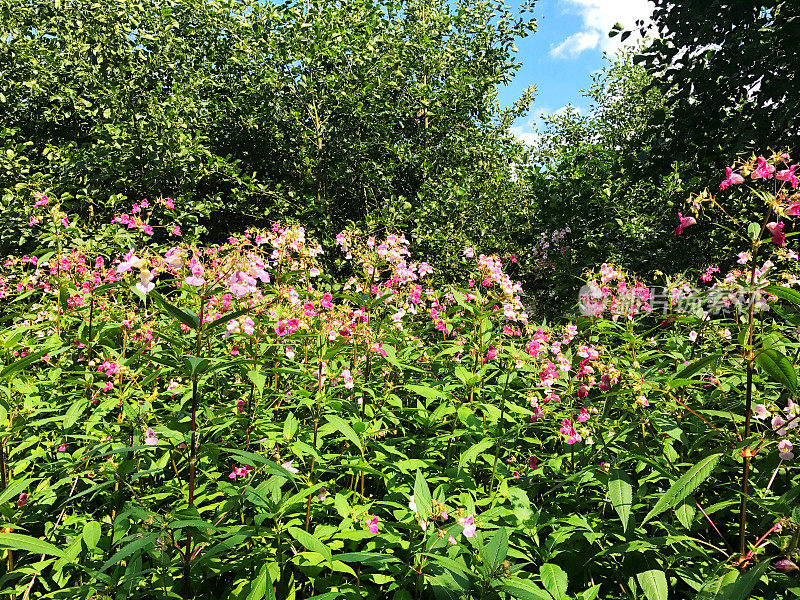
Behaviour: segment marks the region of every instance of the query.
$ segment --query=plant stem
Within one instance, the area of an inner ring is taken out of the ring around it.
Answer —
[[[198,375],[195,371],[192,378],[191,438],[191,442],[189,454],[189,486],[188,505],[190,509],[193,507],[195,483],[196,443],[196,416],[198,404]],[[191,529],[187,527],[186,532],[186,539],[183,574],[184,580],[184,599],[188,600],[191,596],[191,588],[190,571],[192,556],[192,540]],[[201,296],[199,316],[200,325],[197,332],[195,353],[198,359],[202,349],[203,328],[205,297]]]

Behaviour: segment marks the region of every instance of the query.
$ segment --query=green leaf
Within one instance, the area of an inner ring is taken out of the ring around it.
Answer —
[[[642,521],[642,526],[653,517],[668,509],[673,508],[679,504],[682,500],[695,491],[704,480],[711,474],[723,454],[717,453],[705,457],[696,464],[686,473],[677,480],[673,484],[667,492],[662,495],[656,504]]]
[[[329,567],[332,566],[332,554],[329,547],[313,535],[297,527],[292,526],[288,528],[288,533],[308,550],[314,552],[316,552],[323,556],[327,562]]]
[[[519,600],[553,600],[551,596],[534,583],[530,581],[516,577],[510,577],[500,580],[499,589],[513,597]]]
[[[193,312],[188,309],[182,309],[169,303],[156,291],[150,292],[150,297],[152,298],[160,305],[176,320],[190,328],[196,330],[200,328],[201,324],[198,316]]]
[[[696,511],[696,501],[694,497],[690,495],[679,503],[675,510],[675,514],[679,521],[685,528],[690,530]]]
[[[797,378],[796,371],[787,357],[778,350],[771,348],[772,349],[762,350],[757,353],[755,357],[755,361],[764,372],[768,374],[770,378],[783,386],[792,394],[796,393],[797,385]]]
[[[647,600],[667,600],[668,596],[668,589],[666,577],[663,571],[654,569],[639,573],[635,577],[645,594]]]
[[[23,534],[11,533],[0,533],[0,547],[26,551],[36,554],[62,557],[65,553],[54,545],[46,541]]]
[[[325,415],[326,420],[343,434],[345,438],[352,442],[359,450],[363,452],[363,448],[359,437],[350,425],[340,417],[335,415]]]
[[[672,379],[689,379],[694,374],[698,372],[717,360],[722,356],[722,353],[715,353],[702,358],[687,366],[681,371],[675,375]],[[678,387],[677,385],[672,387]]]
[[[417,508],[417,512],[422,520],[426,521],[431,517],[432,507],[432,499],[430,490],[426,480],[421,471],[417,468],[414,486],[414,501]]]
[[[154,544],[157,539],[161,534],[156,532],[143,534],[124,546],[102,565],[99,572],[103,572],[118,562]]]
[[[82,537],[87,547],[91,549],[96,547],[101,537],[101,524],[96,521],[89,521],[84,525]]]
[[[724,586],[722,590],[723,595],[718,595],[718,600],[747,600],[750,596],[753,589],[764,574],[771,566],[771,562],[769,558],[763,558],[760,562],[745,573],[740,575],[735,581]]]
[[[248,371],[248,377],[255,386],[261,396],[262,395],[264,390],[267,378],[267,374],[263,372],[255,370]]]
[[[789,301],[798,306],[800,306],[800,292],[793,289],[780,286],[766,286],[762,291],[773,295],[779,298]]]
[[[555,600],[564,600],[567,598],[566,594],[568,586],[568,579],[566,573],[557,565],[549,563],[545,563],[540,568],[540,575],[544,588],[552,595]]]
[[[22,479],[22,480],[9,483],[7,487],[0,495],[0,505],[1,505],[11,498],[18,496],[23,491],[31,485],[37,479]]]
[[[482,548],[483,559],[487,569],[491,573],[495,573],[505,559],[508,551],[508,535],[505,527],[499,527],[486,546]]]
[[[77,421],[82,415],[84,411],[87,400],[81,399],[73,403],[69,408],[65,414],[62,423],[64,432],[72,428]]]
[[[623,529],[626,533],[631,523],[632,491],[632,486],[629,477],[626,472],[620,469],[614,469],[609,474],[608,488],[612,506],[619,516],[623,526]]]
[[[482,453],[492,447],[494,440],[489,437],[485,437],[461,454],[458,465],[459,470],[462,470],[467,465],[472,462]]]
[[[268,567],[268,563],[264,563],[261,568],[258,575],[253,583],[246,600],[275,600],[275,594],[272,581],[269,574]]]

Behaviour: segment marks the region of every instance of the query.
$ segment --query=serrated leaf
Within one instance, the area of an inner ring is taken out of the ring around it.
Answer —
[[[608,488],[612,506],[619,516],[623,526],[623,530],[627,532],[628,528],[631,524],[632,490],[632,486],[629,477],[626,472],[620,469],[614,469],[609,474]]]
[[[153,544],[161,534],[152,532],[144,534],[124,546],[102,565],[99,572],[104,572],[114,564],[136,553]]]
[[[519,600],[552,600],[552,597],[546,592],[540,588],[534,583],[530,581],[516,577],[501,579],[498,586],[500,590]]]
[[[645,595],[648,600],[668,600],[668,589],[666,577],[663,571],[655,569],[637,573],[636,578]]]
[[[96,547],[100,539],[102,530],[101,529],[101,524],[96,521],[89,521],[84,525],[82,535],[83,540],[88,548],[91,549]]]
[[[461,454],[458,465],[460,471],[467,465],[475,460],[482,453],[492,447],[494,440],[489,437],[485,437]]]
[[[567,598],[566,594],[568,586],[568,581],[567,574],[557,565],[549,563],[545,563],[540,568],[540,575],[544,588],[552,595],[555,600],[564,600]]]
[[[777,297],[788,301],[800,306],[800,292],[793,289],[780,286],[766,286],[762,291],[773,295]]]
[[[717,453],[705,457],[696,464],[686,473],[673,483],[669,490],[663,494],[656,504],[642,521],[642,526],[652,518],[662,512],[676,506],[687,496],[695,491],[704,480],[711,474],[723,454]]]
[[[200,328],[201,324],[198,316],[188,309],[182,309],[169,303],[157,291],[151,291],[149,295],[176,320],[190,328],[196,330]]]
[[[796,393],[797,385],[797,378],[796,371],[787,357],[778,350],[771,348],[757,353],[755,357],[756,364],[774,381],[782,385],[792,394]]]
[[[363,448],[360,440],[354,429],[343,419],[335,415],[326,415],[325,417],[327,421],[337,429],[363,453]]]
[[[499,527],[495,533],[486,545],[482,550],[484,562],[487,568],[490,573],[495,573],[501,564],[505,559],[508,552],[508,535],[505,527]]]
[[[324,557],[328,564],[328,566],[332,566],[332,554],[329,547],[313,535],[297,527],[292,526],[288,528],[288,533],[308,550],[313,552],[317,552]]]
[[[273,585],[269,574],[267,562],[261,568],[258,575],[254,581],[246,600],[275,600],[275,595]]]

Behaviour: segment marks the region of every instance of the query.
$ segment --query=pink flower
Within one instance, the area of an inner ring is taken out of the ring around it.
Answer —
[[[590,415],[588,411],[585,407],[582,407],[579,412],[578,417],[578,423],[582,423],[590,419]]]
[[[330,293],[325,293],[323,296],[321,303],[321,306],[327,309],[333,309],[332,296]]]
[[[791,183],[792,188],[798,188],[798,180],[795,174],[795,171],[798,165],[794,164],[788,169],[777,172],[775,176],[776,180],[786,181]]]
[[[757,404],[753,411],[753,413],[755,418],[763,421],[770,415],[765,405],[761,404]]]
[[[693,330],[689,333],[688,337],[691,342],[695,342],[696,341],[698,336],[697,332]]]
[[[458,519],[458,523],[463,527],[463,533],[465,537],[470,538],[476,536],[476,526],[474,523],[474,516],[470,514],[470,516]]]
[[[788,440],[782,440],[778,443],[779,455],[782,460],[793,460],[794,456],[792,452],[793,448],[793,444]]]
[[[155,284],[153,282],[154,276],[149,269],[142,269],[140,272],[140,281],[135,285],[136,289],[145,294],[149,293],[151,291],[155,288]]]
[[[191,276],[186,278],[185,281],[187,284],[198,287],[203,286],[205,280],[203,277],[205,271],[203,266],[193,258],[190,265],[190,269],[192,274]]]
[[[17,502],[16,500],[16,505],[19,509],[20,508],[26,505],[28,496],[27,493],[24,492],[19,495]]]
[[[474,248],[470,247],[465,247],[463,251],[463,256],[470,258],[474,257],[475,253]]]
[[[229,475],[229,479],[235,479],[239,477],[246,477],[251,470],[251,467],[247,466],[240,467],[234,466],[231,473]]]
[[[33,195],[36,200],[33,206],[34,209],[39,207],[48,205],[49,201],[47,196],[38,192],[34,192]]]
[[[340,373],[344,381],[344,387],[348,389],[354,389],[354,383],[353,378],[349,369],[345,369]]]
[[[679,219],[679,224],[675,231],[675,235],[680,235],[685,227],[696,224],[695,218],[691,217],[685,217],[680,213],[678,213]]]
[[[58,449],[58,452],[66,452],[67,449],[66,444],[61,444]]]
[[[285,461],[287,462],[283,462],[281,466],[285,469],[291,473],[295,474],[299,472],[299,469],[296,468],[292,466],[293,461]]]
[[[499,349],[493,345],[489,345],[489,346],[486,353],[486,360],[493,360],[497,357],[499,353]]]
[[[772,222],[767,224],[767,228],[772,235],[772,242],[779,246],[785,246],[785,234],[783,233],[784,223],[780,222]]]
[[[452,545],[456,545],[457,543],[457,541],[452,535],[448,537],[448,544]]]
[[[182,234],[179,225],[175,224],[171,227],[170,231],[173,235],[177,236],[181,236]]]
[[[775,171],[775,167],[767,163],[766,159],[762,157],[758,157],[757,162],[757,168],[752,172],[751,177],[753,179],[757,179],[762,178],[767,179],[772,178]]]
[[[743,183],[744,179],[740,174],[736,173],[729,167],[726,170],[726,179],[720,183],[720,189],[724,190],[732,184],[739,184]]]
[[[538,469],[539,463],[538,458],[534,456],[530,456],[528,460],[528,465],[531,470],[536,470]]]
[[[152,428],[148,428],[145,433],[145,445],[158,445],[158,438],[156,437],[156,433]]]
[[[172,199],[171,198],[167,198],[166,197],[165,202],[166,207],[170,210],[174,210],[174,203]]]
[[[368,527],[370,532],[374,534],[379,534],[379,524],[380,520],[378,516],[373,516],[365,522]]]

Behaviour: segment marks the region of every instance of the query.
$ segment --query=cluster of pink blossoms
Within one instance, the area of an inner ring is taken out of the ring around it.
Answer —
[[[590,278],[580,291],[579,308],[583,315],[599,317],[608,312],[614,322],[621,317],[632,319],[638,314],[643,312],[648,313],[652,312],[651,299],[651,290],[642,281],[634,280],[632,286],[628,280],[628,276],[625,272],[614,265],[603,263],[598,274],[590,274]]]

